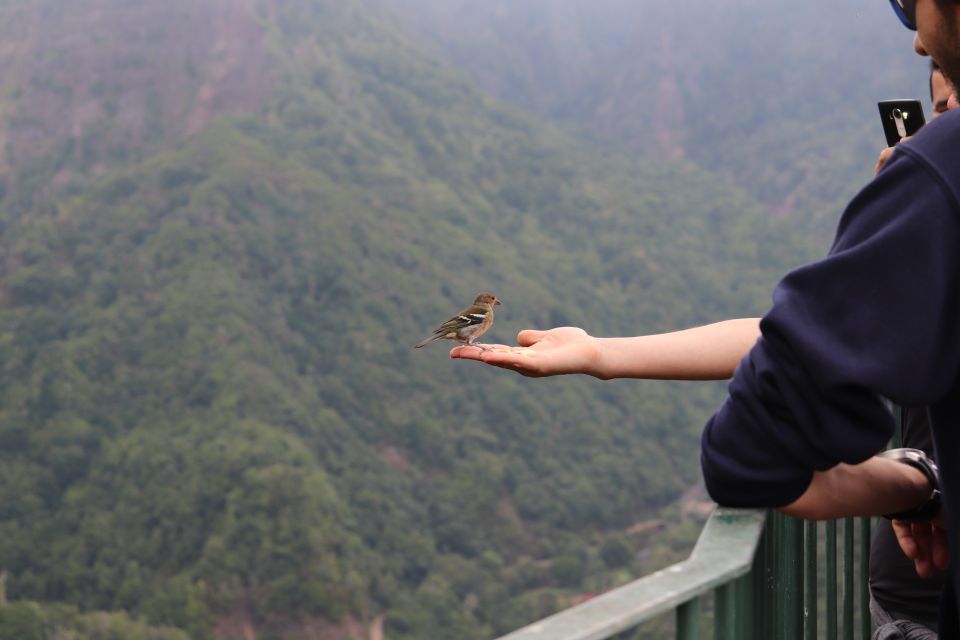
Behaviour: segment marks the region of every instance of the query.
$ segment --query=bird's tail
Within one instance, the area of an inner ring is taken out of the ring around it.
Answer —
[[[424,340],[415,346],[414,348],[420,348],[424,346],[429,343],[441,338],[443,334],[434,334]]]

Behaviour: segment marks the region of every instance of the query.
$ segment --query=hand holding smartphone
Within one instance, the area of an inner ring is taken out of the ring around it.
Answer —
[[[883,100],[878,103],[883,128],[886,139],[887,145],[891,147],[896,145],[902,138],[914,135],[925,123],[925,119],[920,101],[910,99]]]

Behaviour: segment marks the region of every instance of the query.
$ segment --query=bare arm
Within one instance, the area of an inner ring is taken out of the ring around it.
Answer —
[[[784,513],[805,519],[820,520],[851,516],[872,516],[905,511],[924,503],[930,496],[931,488],[927,479],[921,471],[896,461],[879,457],[873,457],[858,465],[840,464],[828,470],[814,472],[813,479],[804,494],[792,503],[780,509]]]
[[[451,352],[450,357],[477,360],[533,377],[539,377],[577,373],[591,375],[602,379],[623,378],[695,380],[725,379],[730,377],[738,364],[759,337],[759,318],[741,318],[669,333],[634,337],[596,338],[576,327],[561,327],[546,331],[526,330],[518,334],[518,348],[498,345],[484,349],[476,347],[456,347]]]
[[[794,502],[780,509],[784,513],[802,518],[816,520],[853,516],[872,516],[905,511],[920,505],[929,498],[931,489],[928,480],[919,470],[895,461],[876,457],[858,465],[840,464],[824,472],[816,472],[806,492]],[[949,565],[948,538],[941,515],[929,522],[905,522],[893,521],[893,530],[905,555],[914,562],[917,573],[928,578],[936,567],[944,570]]]
[[[744,318],[724,321],[699,327],[669,333],[625,338],[599,338],[601,353],[598,377],[686,380],[721,380],[731,377],[736,367],[759,337],[759,318]]]

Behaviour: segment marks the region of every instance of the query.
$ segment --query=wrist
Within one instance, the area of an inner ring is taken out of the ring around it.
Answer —
[[[613,367],[610,361],[611,354],[616,355],[609,347],[610,338],[598,338],[587,335],[590,346],[590,350],[587,359],[587,364],[585,373],[601,380],[608,380],[616,377],[613,371]]]
[[[911,522],[923,522],[932,520],[940,514],[941,506],[939,471],[935,463],[921,451],[916,449],[902,448],[889,450],[877,455],[884,458],[888,458],[917,469],[921,474],[911,474],[912,481],[917,488],[918,495],[927,498],[922,502],[908,510],[883,515],[887,519]]]

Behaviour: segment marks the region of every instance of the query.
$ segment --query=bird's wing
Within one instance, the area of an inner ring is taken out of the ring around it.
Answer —
[[[465,328],[482,324],[488,313],[482,309],[475,309],[471,308],[449,319],[434,331],[434,334],[445,334],[461,330]]]

